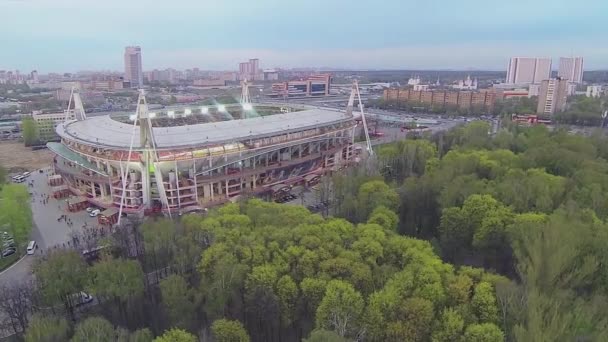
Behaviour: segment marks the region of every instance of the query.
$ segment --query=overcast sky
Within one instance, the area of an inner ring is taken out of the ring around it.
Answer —
[[[505,69],[510,56],[545,56],[554,58],[554,69],[560,56],[581,55],[585,57],[586,70],[608,68],[608,0],[375,0],[135,0],[0,0],[0,69],[38,70],[43,73],[51,71],[103,70],[122,70],[124,45],[138,45],[142,47],[144,69],[172,67],[182,69],[194,67],[223,70],[236,69],[239,61],[257,57],[262,67],[317,67],[395,69]]]

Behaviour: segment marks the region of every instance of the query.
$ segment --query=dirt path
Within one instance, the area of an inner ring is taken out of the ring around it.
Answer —
[[[25,147],[21,142],[0,142],[0,165],[10,172],[17,172],[25,170],[31,171],[37,169],[48,166],[52,163],[52,153],[47,149],[32,151],[30,147]]]

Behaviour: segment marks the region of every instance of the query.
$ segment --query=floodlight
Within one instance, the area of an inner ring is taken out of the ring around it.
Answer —
[[[218,105],[217,109],[222,112],[226,111],[226,109],[225,105],[219,104],[221,105]]]
[[[184,115],[190,115],[191,113],[191,109],[187,108],[184,110]]]
[[[150,112],[149,115],[150,118],[155,118],[157,114],[154,112]]]
[[[129,117],[129,118],[131,121],[135,121],[137,117],[137,115],[135,114],[131,114]]]
[[[167,113],[168,117],[174,118],[173,117],[175,116],[175,112],[173,111],[168,111]]]
[[[249,103],[244,103],[242,106],[244,110],[249,111],[253,109],[252,105]]]
[[[208,108],[206,107],[201,107],[201,113],[203,114],[207,114],[208,112]]]

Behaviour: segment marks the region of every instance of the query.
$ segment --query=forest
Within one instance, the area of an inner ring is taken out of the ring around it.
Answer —
[[[205,215],[185,215],[178,221],[159,218],[128,226],[98,241],[102,247],[95,259],[83,259],[79,251],[57,250],[35,266],[36,284],[23,284],[0,292],[0,307],[8,311],[14,331],[24,331],[25,341],[382,341],[608,341],[608,323],[605,313],[608,267],[608,223],[608,138],[599,132],[587,137],[541,127],[519,127],[505,122],[499,132],[491,137],[487,123],[479,121],[422,139],[409,139],[378,147],[376,159],[325,178],[317,188],[319,198],[332,204],[323,214],[313,214],[303,207],[246,199],[213,210]],[[74,294],[83,291],[95,296],[96,305],[79,306]]]

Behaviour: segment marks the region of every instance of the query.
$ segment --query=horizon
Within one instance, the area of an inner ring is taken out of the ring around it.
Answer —
[[[461,70],[495,71],[506,70],[509,58],[516,56],[550,56],[556,69],[559,57],[583,56],[587,70],[608,70],[608,48],[598,44],[608,33],[602,13],[608,13],[608,5],[599,0],[590,1],[581,6],[547,0],[531,3],[523,0],[494,4],[491,12],[484,11],[487,2],[476,0],[455,4],[433,0],[423,3],[409,1],[387,0],[380,6],[336,0],[330,3],[317,0],[285,6],[278,0],[263,0],[253,3],[236,0],[225,1],[220,4],[187,0],[150,4],[141,0],[126,2],[111,0],[100,3],[86,3],[74,0],[59,0],[48,3],[43,0],[0,0],[0,12],[9,13],[0,24],[2,32],[17,32],[0,36],[0,68],[7,70],[37,70],[41,72],[75,72],[79,70],[122,70],[124,46],[141,45],[144,70],[173,68],[181,70],[197,67],[203,70],[236,70],[239,62],[258,57],[262,68],[315,68],[353,70]],[[547,8],[551,8],[551,15],[538,15]],[[509,22],[502,22],[500,18],[510,18]]]

